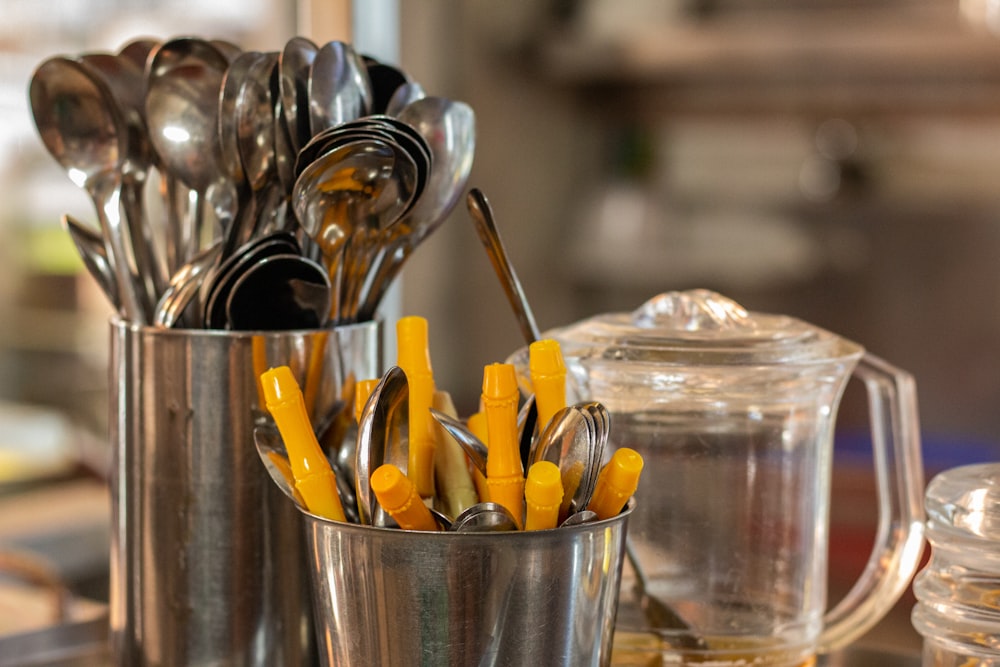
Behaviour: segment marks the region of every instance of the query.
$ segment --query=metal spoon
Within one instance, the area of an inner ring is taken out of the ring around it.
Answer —
[[[167,232],[167,264],[171,272],[176,272],[186,262],[190,261],[198,251],[202,228],[204,193],[200,192],[189,193],[174,169],[176,162],[164,160],[162,156],[157,155],[157,166],[161,176],[161,193],[166,204]],[[193,37],[177,37],[153,46],[146,59],[144,94],[148,97],[150,85],[179,65],[190,64],[203,65],[208,62],[214,70],[224,72],[229,65],[229,59],[210,41]],[[147,127],[151,133],[155,131],[147,117]],[[181,131],[189,131],[182,126]]]
[[[471,462],[482,474],[486,476],[486,467],[488,455],[488,448],[463,422],[435,409],[430,408],[430,412],[435,419],[458,443],[469,458]]]
[[[384,114],[396,117],[401,110],[413,102],[426,96],[426,93],[419,83],[411,81],[400,85],[393,94],[386,106]]]
[[[156,326],[164,328],[173,328],[180,324],[198,328],[201,324],[201,308],[189,308],[194,301],[210,268],[216,264],[222,252],[222,242],[217,242],[201,251],[174,273],[167,288],[156,305],[153,322]],[[188,312],[193,313],[192,321],[186,321],[185,317]]]
[[[311,135],[309,110],[310,100],[309,90],[310,80],[310,71],[318,51],[318,46],[306,37],[297,36],[290,39],[285,45],[279,57],[278,68],[282,119],[290,144],[290,151],[293,156],[308,140]]]
[[[295,490],[295,481],[288,460],[287,453],[277,428],[273,425],[259,425],[254,428],[253,432],[255,447],[268,473],[279,489],[303,511],[308,511],[300,496]]]
[[[326,321],[330,310],[331,294],[330,279],[325,269],[317,263],[298,254],[279,254],[261,259],[244,271],[234,283],[225,303],[227,329],[242,331],[265,331],[321,328]]]
[[[587,408],[581,405],[572,405],[559,410],[551,419],[539,436],[532,463],[545,460],[556,464],[560,470],[564,492],[563,508],[570,512],[585,509],[593,493],[596,477],[600,467],[600,456],[593,418]]]
[[[157,40],[150,38],[137,38],[126,43],[119,48],[118,55],[130,61],[145,75],[148,59],[151,53],[159,44]],[[144,85],[139,88],[139,94],[144,96]]]
[[[67,214],[61,217],[62,225],[68,232],[89,274],[93,277],[116,311],[120,310],[121,305],[118,287],[113,270],[108,261],[106,249],[101,235],[80,221]]]
[[[121,313],[126,319],[138,323],[148,323],[149,317],[142,304],[134,260],[128,251],[119,206],[122,185],[121,168],[127,149],[125,145],[126,122],[118,112],[110,90],[80,63],[58,56],[43,62],[35,71],[30,81],[29,94],[34,121],[44,144],[50,153],[63,167],[77,186],[85,190],[92,199],[107,250],[107,259],[114,272],[121,299]]]
[[[369,58],[363,58],[372,96],[370,112],[376,114],[386,113],[390,101],[400,86],[409,83],[409,79],[405,72],[394,66]]]
[[[203,202],[209,203],[224,231],[228,231],[238,206],[234,185],[225,177],[221,164],[218,127],[218,101],[224,75],[229,65],[225,56],[209,42],[194,38],[178,38],[163,43],[150,54],[147,68],[146,115],[150,139],[161,163],[171,177],[176,179],[196,193],[192,218],[182,223],[179,215],[171,214],[171,224],[179,227],[170,231],[181,248],[174,253],[186,259],[193,256],[203,236]],[[168,207],[175,205],[176,197],[171,195],[168,199]]]
[[[385,462],[400,463],[404,466],[407,457],[400,440],[400,430],[407,420],[409,391],[406,377],[401,368],[394,366],[387,370],[373,391],[362,411],[359,419],[355,467],[356,473],[356,491],[360,523],[372,525],[385,525],[386,517],[371,488],[370,479],[373,472]]]
[[[510,261],[496,225],[491,206],[485,196],[479,189],[474,188],[467,194],[467,207],[476,227],[477,232],[517,319],[524,339],[528,345],[540,338],[540,333],[522,287]]]
[[[255,223],[250,230],[254,233],[279,231],[284,225],[279,215],[281,201],[285,194],[277,175],[277,155],[275,151],[274,118],[275,102],[273,98],[270,83],[274,71],[277,65],[277,53],[268,53],[257,59],[249,72],[238,101],[236,122],[238,149],[253,199]]]
[[[152,233],[152,227],[146,217],[143,194],[153,157],[144,120],[143,70],[127,57],[106,53],[88,53],[80,56],[80,62],[106,83],[125,123],[127,131],[124,144],[125,153],[121,162],[122,190],[122,203],[137,271],[143,290],[141,295],[145,311],[152,313],[152,307],[167,284],[166,267],[159,261]]]
[[[491,502],[481,502],[467,508],[456,517],[452,524],[451,530],[455,532],[504,532],[517,530],[517,523],[508,509],[502,505]]]
[[[560,527],[570,527],[589,523],[598,519],[598,515],[594,512],[590,510],[582,510],[569,515],[560,525]]]
[[[308,118],[312,135],[318,134],[324,130],[368,114],[372,104],[372,93],[363,60],[350,45],[340,41],[330,41],[322,46],[317,52],[311,66],[308,87]]]
[[[428,144],[432,157],[429,181],[422,195],[407,214],[392,225],[382,236],[382,250],[368,292],[364,297],[358,310],[358,319],[364,320],[371,319],[381,300],[413,250],[441,225],[454,207],[466,185],[471,171],[475,149],[475,114],[467,104],[438,97],[425,97],[412,103],[399,112],[399,120],[415,128]]]

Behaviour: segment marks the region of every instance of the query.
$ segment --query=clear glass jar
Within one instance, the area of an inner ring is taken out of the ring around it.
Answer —
[[[931,560],[914,581],[913,589],[918,601],[912,615],[913,626],[924,638],[923,665],[927,667],[1000,667],[1000,463],[965,465],[940,473],[931,482],[926,490],[927,535],[932,548]]]

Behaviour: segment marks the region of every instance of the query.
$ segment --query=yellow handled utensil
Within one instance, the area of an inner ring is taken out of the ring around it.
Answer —
[[[427,319],[416,316],[408,316],[397,320],[397,364],[405,373],[409,387],[408,427],[408,455],[407,472],[422,498],[431,498],[435,495],[434,478],[434,456],[436,444],[435,423],[430,413],[433,402],[435,386],[429,355]]]
[[[310,512],[319,516],[338,521],[346,521],[344,511],[337,491],[335,475],[317,440],[308,416],[302,392],[289,367],[283,366],[266,371],[260,378],[266,406],[274,419],[287,451],[296,489],[300,494]]]
[[[482,399],[487,422],[489,445],[486,479],[491,501],[502,505],[508,509],[520,528],[523,521],[525,479],[519,449],[519,440],[516,425],[519,394],[514,366],[509,364],[494,363],[486,366],[484,372]]]
[[[437,522],[418,494],[415,484],[397,467],[391,464],[383,464],[371,474],[371,487],[380,505],[397,523],[401,528],[409,530],[434,531],[439,529]]]
[[[552,339],[542,339],[529,344],[529,372],[531,377],[535,403],[538,411],[537,428],[540,434],[555,413],[566,406],[566,368],[559,343]]]
[[[557,524],[563,495],[563,490],[560,470],[554,463],[547,461],[537,461],[529,469],[525,485],[525,499],[526,509],[525,530],[541,530],[555,528]]]
[[[630,448],[620,448],[613,454],[611,459],[601,471],[598,477],[594,493],[586,509],[596,512],[599,519],[606,519],[618,515],[637,488],[643,465],[643,459],[639,453]]]

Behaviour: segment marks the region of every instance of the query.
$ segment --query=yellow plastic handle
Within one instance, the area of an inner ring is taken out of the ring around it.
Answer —
[[[397,467],[391,464],[383,464],[371,474],[371,488],[383,509],[404,529],[430,531],[438,530],[438,524],[418,494],[415,484]]]
[[[596,513],[599,519],[607,519],[619,514],[637,488],[643,465],[643,459],[639,453],[629,448],[619,448],[612,456],[611,460],[601,471],[597,480],[594,492],[587,508]]]
[[[525,485],[525,497],[526,509],[525,530],[542,530],[556,527],[564,492],[562,486],[560,470],[554,463],[547,461],[537,461],[529,469]]]
[[[416,316],[408,316],[397,320],[397,363],[406,375],[409,389],[408,432],[409,441],[407,471],[422,498],[434,497],[434,457],[436,441],[434,421],[429,409],[433,406],[435,386],[429,355],[427,319]]]
[[[533,342],[529,347],[529,370],[538,413],[537,426],[540,433],[556,413],[566,406],[566,368],[559,343],[552,339],[544,339]]]
[[[287,365],[265,371],[260,378],[266,406],[274,419],[286,447],[296,489],[301,495],[309,511],[319,516],[339,521],[346,521],[342,505],[337,491],[335,475],[317,440],[308,416],[301,389]]]
[[[489,442],[489,454],[487,460],[487,483],[491,501],[501,504],[509,510],[520,528],[524,509],[524,472],[520,457],[519,444],[517,433],[517,411],[519,395],[514,367],[509,364],[494,363],[486,366],[484,372],[482,400],[486,417]]]

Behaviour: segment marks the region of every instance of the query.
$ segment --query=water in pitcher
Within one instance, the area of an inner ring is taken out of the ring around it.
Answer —
[[[718,667],[814,667],[817,659],[810,648],[791,648],[771,638],[747,638],[735,639],[723,637],[705,637],[709,647],[708,651],[687,651],[652,633],[616,631],[612,655],[612,667],[681,667],[691,665]]]
[[[756,414],[737,419],[732,415],[722,421],[708,413],[616,415],[613,428],[624,440],[618,444],[637,449],[647,462],[637,499],[656,510],[636,514],[628,529],[631,542],[648,582],[648,591],[674,609],[693,629],[756,643],[762,638],[780,646],[809,646],[821,632],[825,586],[812,584],[826,576],[825,523],[816,519],[828,513],[829,460],[825,449],[813,446],[813,430],[796,428],[796,410],[803,410],[813,423],[810,409],[788,405],[783,416]],[[633,595],[634,571],[625,567],[617,626],[627,631],[643,631],[648,625]]]

